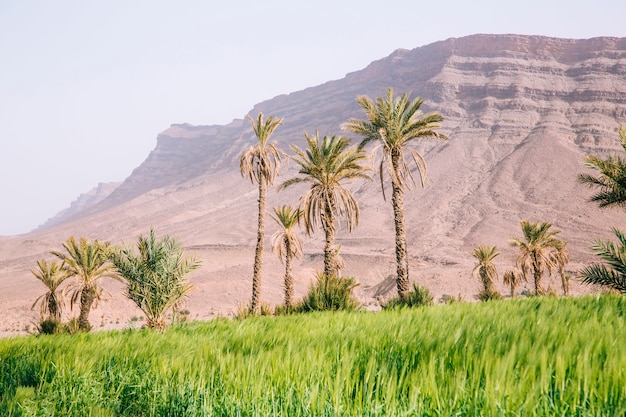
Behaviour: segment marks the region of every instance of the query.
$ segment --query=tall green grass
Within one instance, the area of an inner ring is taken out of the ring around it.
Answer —
[[[623,416],[626,411],[626,297],[612,296],[578,298],[537,298],[474,304],[465,303],[408,310],[394,310],[377,313],[340,312],[256,318],[241,321],[219,320],[179,325],[162,334],[146,331],[125,331],[90,334],[12,338],[0,341],[0,416],[464,416]]]

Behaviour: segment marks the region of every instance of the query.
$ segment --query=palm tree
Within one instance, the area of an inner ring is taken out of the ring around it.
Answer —
[[[184,252],[180,244],[168,236],[164,236],[161,240],[157,241],[155,231],[151,228],[149,236],[140,236],[137,242],[138,254],[131,248],[124,248],[111,252],[111,259],[119,274],[125,278],[127,283],[126,294],[146,315],[146,327],[164,331],[166,327],[165,315],[169,310],[178,308],[192,288],[185,276],[200,266],[200,262],[192,258],[183,259]]]
[[[400,299],[404,299],[409,291],[409,270],[404,219],[404,209],[403,196],[405,189],[409,189],[414,182],[409,163],[411,158],[417,168],[422,188],[427,180],[425,160],[417,151],[409,147],[412,140],[430,137],[447,140],[447,137],[435,131],[443,120],[440,114],[432,113],[422,116],[420,110],[423,100],[419,97],[409,102],[409,94],[405,93],[399,99],[394,99],[393,89],[389,86],[386,98],[378,97],[375,102],[367,96],[359,96],[356,100],[365,111],[368,120],[350,119],[343,128],[365,137],[359,146],[364,147],[370,142],[378,142],[382,148],[382,157],[379,168],[382,192],[385,200],[384,171],[390,177],[392,189],[392,204],[394,215],[396,242],[397,288]]]
[[[302,216],[302,211],[298,208],[294,209],[290,206],[284,204],[283,206],[274,208],[275,216],[271,216],[281,228],[272,236],[272,250],[277,254],[279,258],[285,265],[284,287],[285,291],[285,305],[288,309],[292,306],[294,290],[293,286],[292,267],[291,262],[294,257],[300,258],[303,252],[303,241],[295,234],[294,227],[299,223]]]
[[[619,292],[626,295],[626,235],[622,232],[614,228],[613,231],[618,240],[617,245],[610,241],[605,241],[601,239],[597,239],[592,248],[597,256],[599,256],[609,265],[593,264],[582,269],[579,273],[583,283],[602,286]]]
[[[541,285],[541,280],[546,268],[550,274],[557,265],[555,261],[555,252],[565,243],[554,236],[561,232],[558,230],[550,230],[552,224],[547,222],[539,223],[533,223],[523,220],[520,225],[525,239],[514,238],[508,239],[511,245],[519,248],[520,252],[515,265],[522,271],[525,280],[532,273],[534,281],[535,295],[540,295],[546,293]]]
[[[91,242],[81,237],[79,242],[72,236],[62,245],[66,252],[52,251],[51,253],[63,261],[63,270],[71,277],[76,277],[75,282],[69,285],[72,290],[71,305],[80,303],[79,324],[79,329],[83,331],[89,331],[91,327],[89,320],[89,312],[102,297],[103,291],[99,284],[99,279],[105,277],[119,279],[112,264],[108,262],[109,243],[102,243],[97,240]]]
[[[65,302],[65,298],[62,291],[58,291],[60,286],[68,277],[67,273],[58,262],[54,261],[48,262],[45,260],[37,260],[37,269],[31,271],[32,274],[45,285],[48,291],[36,299],[31,308],[32,309],[40,302],[40,313],[42,318],[47,315],[56,320],[60,320]]]
[[[518,285],[521,284],[522,280],[526,279],[524,275],[520,271],[516,269],[508,269],[503,275],[503,284],[510,286],[511,292],[511,298],[515,298],[515,290]]]
[[[553,262],[556,266],[558,270],[558,273],[561,279],[562,289],[564,295],[568,295],[569,291],[569,275],[565,273],[565,268],[569,261],[569,252],[567,249],[567,242],[561,240],[561,245],[556,246],[556,250],[552,254],[553,258]]]
[[[481,298],[489,299],[494,297],[497,293],[494,287],[494,283],[498,277],[497,269],[493,261],[500,254],[497,250],[497,246],[485,246],[479,245],[474,251],[473,256],[478,260],[473,270],[473,274],[478,276],[483,286],[483,289],[481,293]]]
[[[593,176],[589,174],[580,174],[578,177],[579,182],[587,185],[591,188],[599,188],[599,192],[591,197],[590,201],[598,203],[601,208],[616,206],[622,208],[626,208],[626,160],[621,156],[615,154],[611,154],[605,159],[594,156],[587,156],[585,165],[599,172],[598,176]],[[619,134],[622,148],[626,153],[626,127],[620,127]]]
[[[300,167],[299,173],[302,177],[295,177],[281,184],[279,189],[283,189],[295,184],[304,183],[310,184],[310,188],[300,199],[300,207],[306,231],[309,236],[321,225],[325,234],[324,263],[324,274],[330,276],[339,274],[338,250],[335,246],[336,217],[344,218],[349,231],[358,224],[359,216],[359,209],[357,201],[351,192],[344,187],[344,183],[357,178],[370,179],[366,172],[370,170],[360,164],[366,159],[364,150],[355,146],[350,147],[350,140],[342,136],[326,136],[320,141],[319,135],[316,131],[315,136],[309,136],[305,133],[308,149],[304,150],[292,144],[291,148],[296,155],[293,159]]]
[[[262,259],[264,247],[265,219],[267,192],[268,184],[273,185],[275,178],[278,174],[284,152],[279,149],[276,142],[269,142],[270,137],[283,120],[269,116],[264,122],[263,114],[259,113],[256,121],[248,115],[247,119],[250,123],[258,140],[257,144],[244,151],[240,158],[240,172],[243,177],[248,177],[252,183],[257,183],[259,188],[257,238],[253,271],[252,294],[250,309],[252,313],[257,314],[260,306]]]

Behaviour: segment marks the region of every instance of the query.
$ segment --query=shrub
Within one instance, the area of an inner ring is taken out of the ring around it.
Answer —
[[[402,299],[399,297],[392,298],[382,305],[382,309],[390,309],[406,307],[410,308],[414,307],[429,306],[434,304],[434,298],[427,287],[423,287],[413,282],[413,289],[407,294],[406,298]]]
[[[55,318],[49,317],[50,318],[42,319],[36,327],[38,334],[47,334],[47,335],[65,333],[65,327],[60,320]]]
[[[481,290],[478,294],[477,298],[481,301],[483,301],[498,300],[502,298],[500,292],[492,288],[486,288]]]
[[[351,292],[358,284],[354,277],[339,277],[332,275],[328,276],[320,272],[318,272],[315,282],[311,284],[308,292],[301,302],[296,305],[293,309],[294,312],[329,311],[346,310],[356,310],[360,304]]]

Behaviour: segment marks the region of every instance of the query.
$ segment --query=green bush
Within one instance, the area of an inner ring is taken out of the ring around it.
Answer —
[[[502,298],[501,293],[494,289],[482,289],[478,294],[478,300],[483,301],[498,300]]]
[[[427,287],[423,287],[413,282],[413,289],[407,294],[406,298],[402,299],[399,297],[392,298],[382,305],[382,309],[392,309],[406,307],[411,308],[415,307],[430,306],[434,304],[434,298]]]
[[[296,305],[293,309],[294,312],[328,311],[347,310],[354,310],[359,307],[359,303],[352,293],[352,291],[358,284],[354,277],[338,277],[333,275],[327,276],[322,273],[318,273],[315,282],[311,284],[308,292],[301,302]]]

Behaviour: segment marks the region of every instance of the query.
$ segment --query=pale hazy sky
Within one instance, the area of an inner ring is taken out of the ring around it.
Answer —
[[[575,38],[602,36],[626,36],[626,0],[429,1],[407,0],[324,0],[307,2],[292,0],[239,1],[83,0],[0,0],[0,236],[28,232],[70,204],[77,196],[103,182],[122,181],[147,157],[156,144],[156,135],[173,123],[224,124],[242,117],[258,102],[344,77],[346,73],[358,70],[400,48],[410,49],[444,39],[480,33],[510,33]]]

